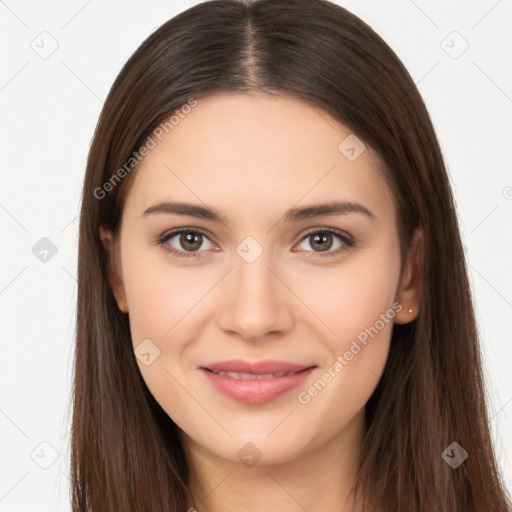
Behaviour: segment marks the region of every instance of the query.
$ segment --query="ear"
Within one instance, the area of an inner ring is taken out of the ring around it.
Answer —
[[[421,286],[424,258],[424,233],[421,226],[416,228],[411,240],[405,265],[401,281],[397,293],[396,301],[402,305],[402,309],[396,313],[394,322],[398,324],[403,324],[413,321],[418,315],[419,309],[421,302]]]
[[[112,231],[100,226],[99,231],[99,235],[107,256],[107,263],[109,283],[114,295],[119,308],[123,313],[127,313],[128,311],[127,301],[121,274],[120,266],[118,262],[118,248],[115,242]]]

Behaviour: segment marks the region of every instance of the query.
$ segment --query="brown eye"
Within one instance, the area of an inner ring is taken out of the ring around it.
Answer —
[[[328,250],[332,247],[333,243],[333,236],[328,233],[318,233],[310,236],[310,240],[311,240],[310,244],[312,248],[317,249],[322,252]]]
[[[187,232],[185,232],[180,235],[179,242],[182,247],[186,250],[197,251],[201,247],[203,238],[202,234]]]
[[[216,246],[201,232],[189,229],[182,229],[163,235],[159,240],[160,245],[162,245],[165,250],[178,256],[199,256],[207,249],[216,248]],[[209,243],[210,247],[204,247],[205,242]],[[202,246],[204,250],[200,250]]]
[[[298,246],[301,251],[309,252],[313,252],[314,256],[327,256],[336,255],[346,251],[355,244],[354,240],[342,232],[330,229],[325,229],[307,233]]]

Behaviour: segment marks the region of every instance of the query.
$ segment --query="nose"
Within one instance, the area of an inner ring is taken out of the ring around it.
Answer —
[[[292,328],[294,319],[292,302],[294,295],[286,285],[286,279],[280,275],[279,271],[271,267],[272,262],[265,251],[254,262],[248,263],[235,254],[233,261],[233,268],[222,282],[222,295],[221,304],[222,310],[219,317],[219,327],[226,332],[252,342],[264,340],[271,334],[275,335],[287,333]]]

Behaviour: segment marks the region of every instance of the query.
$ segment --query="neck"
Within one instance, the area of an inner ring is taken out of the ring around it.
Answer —
[[[301,509],[310,512],[318,512],[328,510],[337,510],[343,512],[362,512],[360,500],[356,503],[352,491],[354,486],[365,425],[363,408],[343,430],[339,432],[322,445],[309,450],[305,449],[294,458],[280,464],[247,466],[217,456],[197,443],[183,432],[182,437],[193,477],[189,487],[194,500],[186,508],[191,512],[238,512],[242,510],[246,512],[268,510],[269,505],[281,512],[296,512]]]

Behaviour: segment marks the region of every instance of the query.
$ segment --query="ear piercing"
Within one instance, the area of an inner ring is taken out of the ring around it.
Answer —
[[[412,313],[413,311],[412,307],[411,309],[408,310],[409,313]]]

